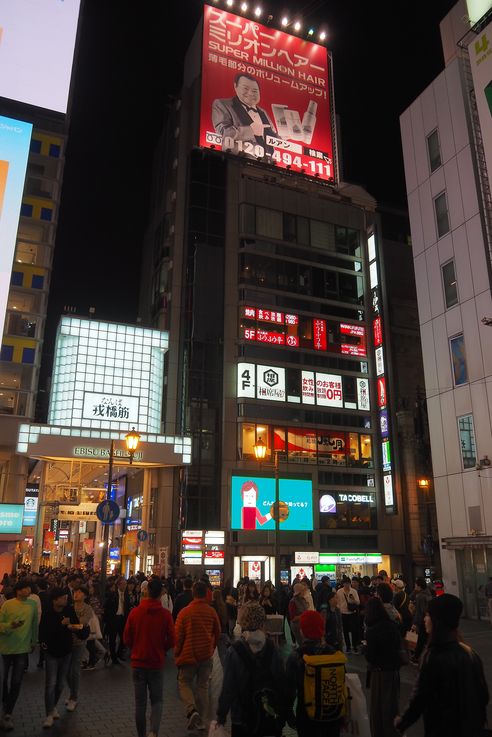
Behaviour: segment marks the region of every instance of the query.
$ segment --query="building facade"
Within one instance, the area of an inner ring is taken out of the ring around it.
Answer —
[[[492,573],[492,473],[489,460],[492,449],[492,410],[490,390],[492,359],[489,319],[492,314],[491,290],[490,189],[485,152],[488,143],[487,122],[479,112],[484,90],[474,84],[477,62],[487,58],[487,46],[481,47],[489,22],[487,17],[473,19],[464,2],[458,2],[441,23],[441,31],[445,69],[400,117],[423,355],[442,566],[446,590],[463,598],[468,616],[485,616],[486,607],[481,588]]]
[[[199,147],[202,29],[200,25],[188,52],[181,97],[171,104],[156,157],[151,216],[144,250],[141,309],[142,320],[170,333],[165,370],[165,432],[192,435],[192,464],[176,471],[172,486],[172,515],[178,526],[163,543],[170,546],[172,564],[186,568],[193,564],[235,579],[245,575],[264,580],[275,579],[275,526],[272,518],[274,466],[277,462],[280,501],[286,505],[286,518],[280,525],[279,567],[282,580],[292,579],[298,571],[336,576],[357,571],[372,575],[379,567],[398,574],[405,566],[404,510],[397,443],[397,422],[389,363],[385,357],[389,334],[385,321],[382,285],[383,268],[379,218],[374,199],[359,186],[295,172],[290,166],[271,165],[262,156],[234,155],[218,143]],[[216,557],[209,555],[205,538],[211,530],[224,535],[225,552],[218,546]],[[266,458],[262,467],[255,458],[254,445],[266,444]],[[246,493],[252,489],[256,498],[246,504]]]

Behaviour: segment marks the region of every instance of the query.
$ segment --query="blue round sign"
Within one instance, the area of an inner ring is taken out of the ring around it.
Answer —
[[[106,499],[98,504],[96,511],[96,515],[102,524],[113,524],[118,518],[120,514],[120,508],[118,504],[114,501],[110,499]]]
[[[143,542],[147,540],[148,534],[146,530],[140,529],[137,533],[137,539],[139,542]]]

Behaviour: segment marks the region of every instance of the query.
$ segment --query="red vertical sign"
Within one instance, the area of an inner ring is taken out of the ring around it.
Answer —
[[[316,350],[320,350],[327,351],[327,341],[326,320],[314,319],[313,322],[313,337],[314,347]]]

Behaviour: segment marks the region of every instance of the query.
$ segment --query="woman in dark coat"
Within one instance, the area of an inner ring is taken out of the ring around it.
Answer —
[[[370,683],[370,725],[372,737],[395,737],[398,733],[394,725],[394,720],[398,712],[398,708],[400,681],[399,676],[401,639],[398,625],[390,619],[389,615],[380,598],[374,597],[367,602],[365,610],[366,642],[365,656],[368,663],[368,679]]]
[[[403,716],[395,718],[395,725],[401,734],[423,715],[425,737],[480,737],[486,721],[486,709],[489,699],[488,687],[484,675],[482,662],[477,654],[461,640],[458,627],[463,605],[459,598],[448,594],[429,600],[427,613],[424,618],[424,624],[428,637],[427,645],[422,656],[418,678],[409,704]]]

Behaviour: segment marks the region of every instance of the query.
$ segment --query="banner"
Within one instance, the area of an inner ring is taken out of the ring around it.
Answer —
[[[335,174],[333,159],[332,124],[328,54],[325,47],[209,5],[205,5],[204,14],[200,132],[200,146],[220,149],[232,154],[254,159],[264,159],[281,168],[287,168],[324,180],[334,180]]]
[[[137,530],[133,531],[129,531],[124,535],[122,548],[121,555],[126,556],[132,556],[136,554],[138,547]]]

